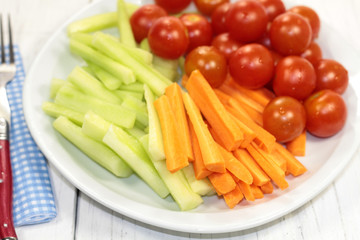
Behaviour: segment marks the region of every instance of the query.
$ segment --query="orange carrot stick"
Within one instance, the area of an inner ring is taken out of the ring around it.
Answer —
[[[181,84],[184,88],[185,87],[188,80],[188,76],[185,74],[184,73],[181,80]]]
[[[234,155],[249,171],[252,174],[253,178],[253,183],[258,186],[261,186],[265,184],[271,180],[256,162],[246,149],[240,149],[240,148],[234,151]]]
[[[297,176],[302,174],[306,172],[307,170],[305,166],[297,159],[284,147],[281,144],[277,143],[276,142],[275,148],[277,149],[274,149],[280,153],[286,160],[287,164],[287,171],[291,173],[293,176]]]
[[[159,118],[162,132],[163,136],[164,148],[166,159],[166,163],[167,167],[170,172],[175,172],[189,164],[186,152],[186,150],[180,139],[176,124],[175,116],[171,108],[170,103],[167,96],[163,95],[154,101],[154,105],[157,111]]]
[[[190,134],[189,129],[187,115],[186,115],[184,106],[182,98],[182,91],[180,87],[177,83],[174,83],[170,85],[165,89],[165,95],[168,96],[170,104],[175,115],[175,118],[177,122],[178,131],[180,136],[180,141],[185,147],[187,153],[188,159],[190,162],[194,160],[193,152],[191,144]]]
[[[244,138],[240,146],[240,148],[246,148],[257,136],[257,134],[250,128],[244,123],[239,120],[231,114],[230,115],[234,120],[238,126],[242,131],[244,136]]]
[[[306,130],[304,130],[300,135],[291,141],[287,143],[286,142],[286,147],[290,153],[291,153],[295,156],[305,156],[306,142]]]
[[[250,185],[245,183],[241,181],[240,181],[237,183],[241,191],[245,197],[246,200],[249,201],[255,201],[255,197],[251,189]]]
[[[260,187],[257,186],[253,184],[252,185],[251,183],[250,188],[255,198],[256,199],[260,199],[264,197],[264,194],[260,188]]]
[[[207,81],[201,73],[197,70],[192,72],[186,85],[186,88],[192,98],[214,130],[220,138],[224,145],[226,149],[230,151],[234,150],[239,147],[243,139],[243,134],[231,117],[229,115],[224,106],[217,97],[213,90]]]
[[[215,172],[209,175],[208,178],[216,191],[217,191],[217,193],[222,195],[230,192],[236,187],[236,183],[235,181],[230,174],[226,171],[225,173],[221,173]]]
[[[271,194],[273,192],[274,188],[273,189],[273,185],[270,181],[265,184],[261,186],[260,187],[260,188],[264,194]]]
[[[260,148],[255,144],[256,145],[254,145],[259,153],[271,164],[276,165],[285,173],[287,168],[286,164],[286,160],[275,151],[274,150],[270,153],[267,152]]]
[[[206,125],[203,120],[202,116],[199,109],[191,98],[189,94],[184,92],[183,97],[184,104],[191,123],[194,129],[195,134],[198,140],[204,165],[205,165],[207,169],[214,172],[218,172],[222,173],[226,172],[224,159],[223,159],[221,154],[217,146]]]
[[[223,195],[224,199],[226,203],[230,209],[234,208],[244,197],[238,185],[236,185],[234,189],[231,191]]]
[[[246,147],[250,154],[264,171],[276,184],[279,188],[284,189],[288,187],[288,183],[285,178],[285,174],[284,171],[279,168],[276,164],[272,164],[268,161],[263,156],[259,151],[260,148],[255,144],[253,143]]]

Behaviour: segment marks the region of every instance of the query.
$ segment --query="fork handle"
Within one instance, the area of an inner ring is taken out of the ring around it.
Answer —
[[[17,238],[13,222],[12,207],[12,174],[10,158],[9,135],[8,136],[9,129],[8,122],[4,119],[0,117],[0,240],[16,240]]]

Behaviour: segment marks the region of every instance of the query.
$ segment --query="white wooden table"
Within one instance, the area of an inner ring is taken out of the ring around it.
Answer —
[[[37,225],[20,227],[16,229],[20,240],[68,239],[161,239],[275,239],[360,239],[360,233],[360,150],[354,156],[350,163],[329,187],[312,200],[293,212],[279,219],[259,227],[239,232],[215,235],[181,233],[170,231],[147,225],[116,213],[94,201],[78,190],[62,176],[54,167],[50,166],[51,175],[58,212],[57,218],[51,222]],[[10,13],[12,18],[15,41],[20,47],[25,67],[28,72],[35,57],[43,45],[55,30],[71,16],[94,0],[0,0],[0,12],[4,14]],[[323,20],[334,28],[360,53],[360,0],[292,0],[296,3],[300,3],[314,8]]]

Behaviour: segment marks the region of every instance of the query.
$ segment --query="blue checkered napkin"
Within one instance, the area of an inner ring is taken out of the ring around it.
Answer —
[[[34,224],[46,222],[56,217],[56,209],[46,160],[38,148],[31,136],[24,119],[22,101],[22,90],[25,74],[18,46],[15,46],[16,76],[7,86],[7,90],[11,111],[11,121],[10,144],[13,178],[13,216],[15,226]]]

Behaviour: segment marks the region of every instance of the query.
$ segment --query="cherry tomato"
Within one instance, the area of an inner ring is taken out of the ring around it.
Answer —
[[[194,2],[198,10],[205,15],[210,16],[211,16],[214,10],[219,6],[225,3],[227,3],[230,1],[228,0],[194,0]]]
[[[167,16],[167,12],[161,7],[157,5],[153,4],[146,4],[148,5],[144,5],[139,8],[131,15],[130,20],[131,27],[134,34],[135,40],[139,43],[145,38],[147,37],[150,28],[154,22],[156,20],[161,17],[166,16]]]
[[[296,6],[294,7],[289,9],[288,11],[296,13],[304,17],[309,23],[311,27],[312,31],[312,39],[313,39],[317,38],[320,30],[320,19],[316,12],[312,8],[305,6]]]
[[[277,16],[285,12],[286,9],[285,8],[284,3],[280,0],[257,0],[265,7],[267,15],[268,15],[269,21],[271,21]]]
[[[230,37],[229,33],[223,33],[218,35],[212,40],[212,41],[211,45],[218,49],[226,58],[228,60],[229,60],[231,56],[237,49],[243,45],[243,44],[235,40]]]
[[[191,0],[155,0],[155,3],[160,6],[164,8],[168,13],[172,14],[181,12],[183,10],[190,4]]]
[[[250,42],[255,41],[261,38],[265,32],[267,27],[268,19],[265,9],[258,1],[252,0],[241,0],[233,3],[228,12],[226,18],[226,25],[231,37],[241,42]]]
[[[270,51],[266,48],[260,44],[254,43],[244,45],[238,49],[235,53],[233,53],[229,61],[229,71],[234,80],[241,85],[248,88],[253,89],[259,88],[265,86],[271,79],[273,75],[274,67],[274,63]]]
[[[202,73],[209,83],[213,88],[219,87],[225,80],[228,73],[227,66],[226,57],[218,50],[212,46],[201,46],[194,49],[186,56],[185,61],[185,72],[189,77],[193,70],[197,69]]]
[[[303,105],[297,100],[291,97],[287,96],[281,96],[273,99],[267,104],[263,112],[263,127],[273,135],[274,135],[277,141],[282,142],[287,142],[292,140],[301,134],[305,128],[306,124],[306,113]]]
[[[272,49],[271,42],[269,36],[269,31],[271,26],[271,22],[268,22],[266,31],[264,33],[261,38],[256,41],[256,43],[260,43],[261,44],[269,49]]]
[[[227,32],[226,21],[226,16],[229,9],[230,9],[231,3],[224,3],[217,7],[216,7],[211,16],[211,22],[214,34],[217,35],[221,33]]]
[[[317,78],[316,89],[316,90],[329,89],[330,89],[340,94],[343,94],[347,88],[349,79],[348,78],[348,73],[344,66],[338,62],[334,60],[328,59],[321,59],[318,63],[315,68]]]
[[[174,59],[178,58],[184,54],[189,44],[189,40],[188,36],[186,32],[186,28],[179,18],[172,16],[168,16],[159,18],[155,21],[149,31],[148,35],[148,39],[150,47],[154,54],[167,59]]]
[[[312,134],[318,137],[329,137],[335,134],[341,130],[344,126],[346,121],[347,115],[347,110],[346,105],[342,97],[337,93],[329,89],[325,89],[317,92],[311,95],[304,103],[304,105],[307,117],[306,124],[306,129]]]
[[[312,34],[310,25],[307,20],[300,15],[290,12],[286,12],[276,17],[272,22],[269,34],[272,46],[275,50],[284,55],[296,55],[300,54],[306,50],[310,44],[311,40],[311,34]]]
[[[272,56],[274,62],[274,66],[276,67],[278,63],[283,57],[283,56],[275,51],[271,50],[270,49],[270,54],[271,52]]]
[[[300,56],[306,59],[311,62],[314,67],[315,67],[317,63],[321,58],[322,60],[322,51],[319,45],[315,42],[311,42],[309,46]]]
[[[187,51],[190,51],[196,47],[204,45],[210,45],[213,37],[211,23],[202,15],[195,13],[185,13],[180,16],[180,19],[183,23],[187,29],[188,34],[189,38],[189,45]]]
[[[312,93],[316,86],[316,74],[314,68],[311,63],[307,60],[301,57],[297,56],[287,56],[280,60],[277,65],[275,71],[275,76],[273,80],[273,90],[277,96],[290,96],[295,98],[299,100],[302,100],[306,98]]]

